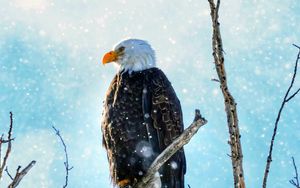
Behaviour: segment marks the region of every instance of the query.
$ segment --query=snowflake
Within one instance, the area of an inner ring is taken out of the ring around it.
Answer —
[[[145,119],[146,118],[149,118],[150,117],[149,113],[148,113],[144,114]]]
[[[177,169],[178,167],[177,163],[174,161],[173,160],[170,164],[171,168],[173,169]]]

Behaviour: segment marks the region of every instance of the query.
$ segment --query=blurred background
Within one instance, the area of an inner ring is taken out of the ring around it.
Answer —
[[[51,126],[55,126],[60,130],[68,148],[70,165],[75,166],[69,175],[69,188],[107,188],[111,187],[105,150],[101,147],[101,132],[100,127],[102,107],[102,102],[109,84],[116,72],[116,67],[112,65],[102,66],[101,61],[102,55],[123,39],[129,37],[147,40],[156,51],[158,65],[166,74],[172,83],[182,104],[185,126],[190,124],[194,116],[194,108],[200,108],[208,122],[185,148],[188,168],[185,182],[193,188],[211,188],[216,187],[229,188],[233,186],[233,179],[228,141],[228,132],[222,95],[217,83],[210,80],[216,77],[213,62],[211,44],[211,22],[209,6],[207,1],[154,0],[150,1],[130,0],[1,0],[0,13],[0,132],[8,131],[10,110],[14,115],[14,136],[13,149],[7,165],[12,174],[19,165],[26,166],[33,158],[37,163],[19,185],[20,188],[53,188],[62,187],[65,178],[63,149]],[[282,100],[290,82],[296,57],[298,51],[292,44],[300,44],[300,11],[299,0],[254,0],[250,1],[234,0],[221,1],[220,18],[229,88],[236,99],[243,146],[245,179],[248,187],[261,187],[269,144],[276,116]],[[285,108],[282,115],[274,148],[273,160],[268,186],[273,188],[292,187],[288,182],[294,175],[291,157],[294,156],[300,168],[300,151],[299,147],[300,135],[300,96],[296,96]],[[7,186],[8,178],[5,174],[0,187]],[[300,74],[296,80],[294,91],[300,87]]]

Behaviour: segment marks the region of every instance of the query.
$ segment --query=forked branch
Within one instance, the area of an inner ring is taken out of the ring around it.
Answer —
[[[272,160],[272,155],[275,139],[277,133],[278,125],[279,122],[281,117],[281,114],[286,104],[297,95],[300,89],[300,88],[296,90],[293,94],[290,94],[290,92],[294,84],[295,79],[297,74],[298,65],[300,57],[300,47],[294,44],[295,47],[298,48],[298,52],[295,63],[293,75],[289,86],[282,101],[280,108],[278,112],[274,127],[273,133],[270,144],[268,157],[267,158],[265,170],[264,175],[262,188],[266,188],[267,184],[268,174],[269,176],[270,167]]]
[[[295,163],[294,157],[292,157],[292,160],[295,173],[295,177],[289,181],[289,182],[297,188],[300,188],[299,179],[298,174],[297,167]]]
[[[36,161],[32,160],[34,161],[32,161],[22,170],[21,171],[21,166],[18,167],[16,171],[16,173],[12,180],[13,180],[11,184],[7,187],[10,188],[14,188],[18,186],[21,181],[24,177],[29,171],[36,163]],[[9,174],[10,178],[12,178],[11,174],[10,176]],[[9,175],[8,171],[7,172]]]
[[[10,124],[8,132],[8,135],[6,140],[3,139],[3,135],[1,136],[0,141],[0,160],[1,158],[2,144],[5,143],[7,143],[8,144],[6,150],[5,155],[1,164],[0,171],[0,180],[3,174],[3,171],[5,171],[12,181],[12,183],[7,187],[10,188],[14,188],[18,186],[21,181],[24,177],[34,165],[35,165],[36,161],[32,161],[22,170],[21,171],[21,166],[18,167],[16,173],[14,177],[9,173],[6,165],[8,158],[9,158],[12,146],[12,143],[11,143],[14,139],[13,137],[12,139],[13,121],[13,115],[11,111],[10,114]]]
[[[7,161],[9,157],[9,153],[10,155],[12,145],[11,142],[13,140],[12,137],[13,121],[13,115],[11,111],[10,114],[10,124],[8,133],[7,140],[3,140],[3,135],[1,136],[0,145],[0,157],[1,155],[2,147],[2,143],[6,143],[8,144],[6,150],[5,155],[1,164],[0,171],[0,179],[2,178],[3,172],[5,168]]]

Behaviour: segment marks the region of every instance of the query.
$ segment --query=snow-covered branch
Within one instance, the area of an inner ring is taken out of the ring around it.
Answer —
[[[294,84],[295,79],[297,74],[298,65],[300,58],[300,47],[294,44],[295,47],[298,48],[298,52],[295,63],[293,75],[289,86],[282,101],[275,123],[273,133],[271,140],[269,149],[269,153],[267,159],[264,175],[263,182],[263,188],[266,188],[268,176],[269,175],[270,167],[272,161],[272,157],[273,147],[275,139],[277,132],[278,124],[280,120],[283,109],[287,103],[297,95],[300,89],[300,88],[296,90],[297,91],[292,94],[290,94],[290,92]]]
[[[149,168],[145,176],[138,182],[134,185],[134,188],[144,188],[155,174],[166,161],[181,148],[188,143],[198,130],[201,127],[207,123],[207,120],[201,116],[200,111],[196,110],[195,114],[195,118],[193,122],[188,128],[184,130],[184,132],[169,145],[153,162]]]
[[[228,88],[227,83],[226,73],[224,63],[223,47],[221,35],[220,30],[220,24],[218,20],[219,15],[218,15],[220,4],[220,0],[217,0],[217,3],[215,5],[214,0],[208,0],[210,6],[211,12],[212,25],[213,29],[212,43],[214,62],[216,69],[220,86],[224,99],[225,105],[225,109],[227,116],[227,121],[230,137],[229,143],[231,148],[231,156],[234,180],[234,188],[245,188],[243,167],[242,160],[243,159],[242,148],[240,141],[241,136],[239,132],[238,117],[236,103]]]

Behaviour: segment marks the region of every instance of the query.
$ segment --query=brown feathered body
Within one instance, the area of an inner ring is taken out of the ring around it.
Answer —
[[[121,187],[125,186],[132,185],[144,175],[155,158],[176,138],[183,132],[183,126],[182,113],[180,103],[171,84],[163,72],[157,68],[152,68],[141,71],[129,73],[125,72],[118,73],[112,81],[107,93],[104,106],[102,126],[103,138],[103,144],[107,151],[107,156],[109,161],[111,177],[114,184]],[[159,171],[161,178],[162,187],[169,188],[184,188],[184,176],[186,169],[186,163],[183,149],[181,149],[170,158]]]

